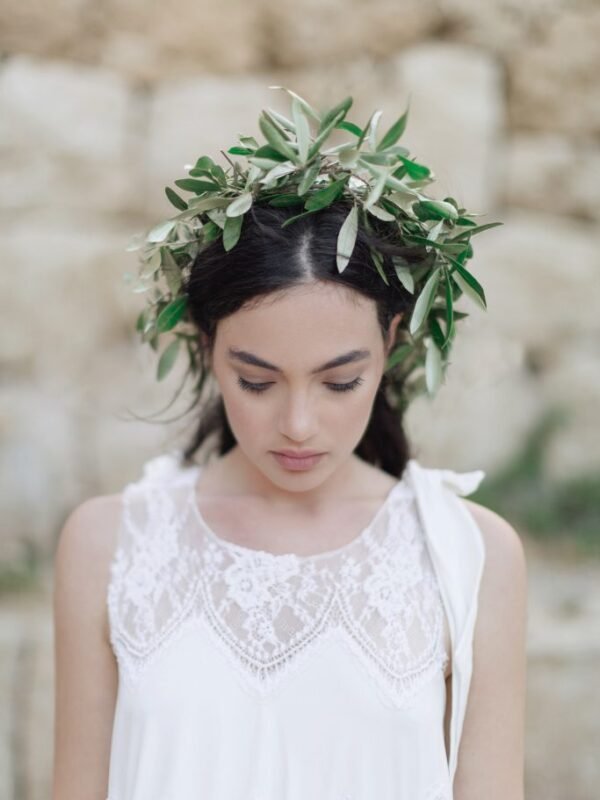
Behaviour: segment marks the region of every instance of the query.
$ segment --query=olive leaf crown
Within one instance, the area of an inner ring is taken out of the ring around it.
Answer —
[[[193,195],[185,200],[170,187],[164,187],[167,198],[179,212],[144,233],[135,235],[126,249],[139,251],[139,270],[133,292],[148,292],[146,305],[134,325],[142,340],[158,352],[161,333],[174,337],[159,355],[156,379],[161,380],[170,372],[181,350],[187,352],[189,364],[176,398],[189,376],[196,379],[194,404],[205,380],[198,334],[191,326],[184,284],[203,245],[221,237],[225,252],[235,247],[241,233],[245,214],[259,198],[272,206],[300,206],[302,212],[286,219],[282,226],[325,208],[343,196],[351,199],[352,206],[338,232],[336,260],[338,272],[342,273],[352,256],[359,224],[372,231],[370,215],[385,222],[407,246],[421,246],[428,255],[423,262],[412,266],[400,256],[391,256],[398,283],[416,299],[409,320],[402,319],[398,328],[398,343],[386,361],[385,372],[395,396],[390,399],[402,412],[414,397],[424,392],[433,397],[444,379],[455,331],[455,321],[469,315],[453,308],[463,293],[484,310],[487,306],[483,287],[465,265],[473,255],[471,236],[504,223],[475,224],[473,217],[481,216],[462,209],[454,198],[432,199],[422,189],[435,180],[433,170],[411,158],[408,149],[397,144],[406,129],[409,107],[381,137],[377,137],[382,110],[374,111],[363,129],[345,118],[354,100],[349,96],[327,111],[320,112],[295,92],[283,86],[268,87],[285,91],[291,99],[291,119],[270,108],[262,110],[257,123],[267,143],[261,144],[252,136],[238,135],[239,145],[230,147],[226,153],[246,159],[246,167],[224,155],[229,165],[225,170],[204,154],[192,165],[186,165],[189,177],[173,181],[178,188]],[[370,246],[371,265],[389,287],[382,254]],[[342,144],[322,149],[335,129],[349,133],[352,138]],[[126,272],[125,279],[131,283],[133,276]]]

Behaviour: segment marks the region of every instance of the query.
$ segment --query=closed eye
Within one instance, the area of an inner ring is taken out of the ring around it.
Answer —
[[[344,392],[353,390],[364,381],[361,376],[347,383],[338,383],[326,382],[325,384],[331,391],[340,392]],[[260,393],[265,392],[272,382],[256,383],[250,382],[238,375],[238,382],[242,389],[253,392]]]

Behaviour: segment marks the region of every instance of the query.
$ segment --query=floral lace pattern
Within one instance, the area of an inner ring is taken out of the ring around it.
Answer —
[[[374,679],[386,701],[397,706],[408,702],[416,690],[446,665],[449,657],[444,644],[444,610],[410,483],[399,479],[370,525],[348,545],[316,556],[276,555],[260,550],[251,550],[220,539],[203,526],[195,505],[195,484],[201,466],[181,468],[174,456],[164,455],[147,462],[142,479],[127,486],[123,494],[123,512],[117,548],[113,558],[107,598],[111,639],[123,678],[134,683],[142,678],[146,666],[160,650],[192,624],[204,627],[250,692],[272,692],[283,678],[307,660],[313,648],[332,636],[345,643]],[[445,799],[438,792],[431,800]]]

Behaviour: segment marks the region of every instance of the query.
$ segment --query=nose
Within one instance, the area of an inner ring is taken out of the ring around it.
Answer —
[[[299,391],[290,390],[286,395],[279,413],[279,433],[288,438],[297,442],[309,441],[315,435],[317,428],[317,419],[308,395],[308,391]]]

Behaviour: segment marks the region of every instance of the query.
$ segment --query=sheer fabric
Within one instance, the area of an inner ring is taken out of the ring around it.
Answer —
[[[472,492],[485,473],[427,469],[412,459],[367,527],[344,547],[310,556],[271,553],[240,546],[219,537],[204,521],[196,500],[196,485],[202,466],[181,467],[177,451],[147,461],[142,478],[126,486],[122,495],[122,517],[107,596],[111,640],[120,673],[111,749],[108,800],[303,800],[307,797],[332,800],[452,800],[452,783],[470,678],[472,637],[483,556],[482,538],[472,519],[455,495]],[[446,698],[444,670],[451,659],[453,696],[450,753],[445,752],[443,722]]]

